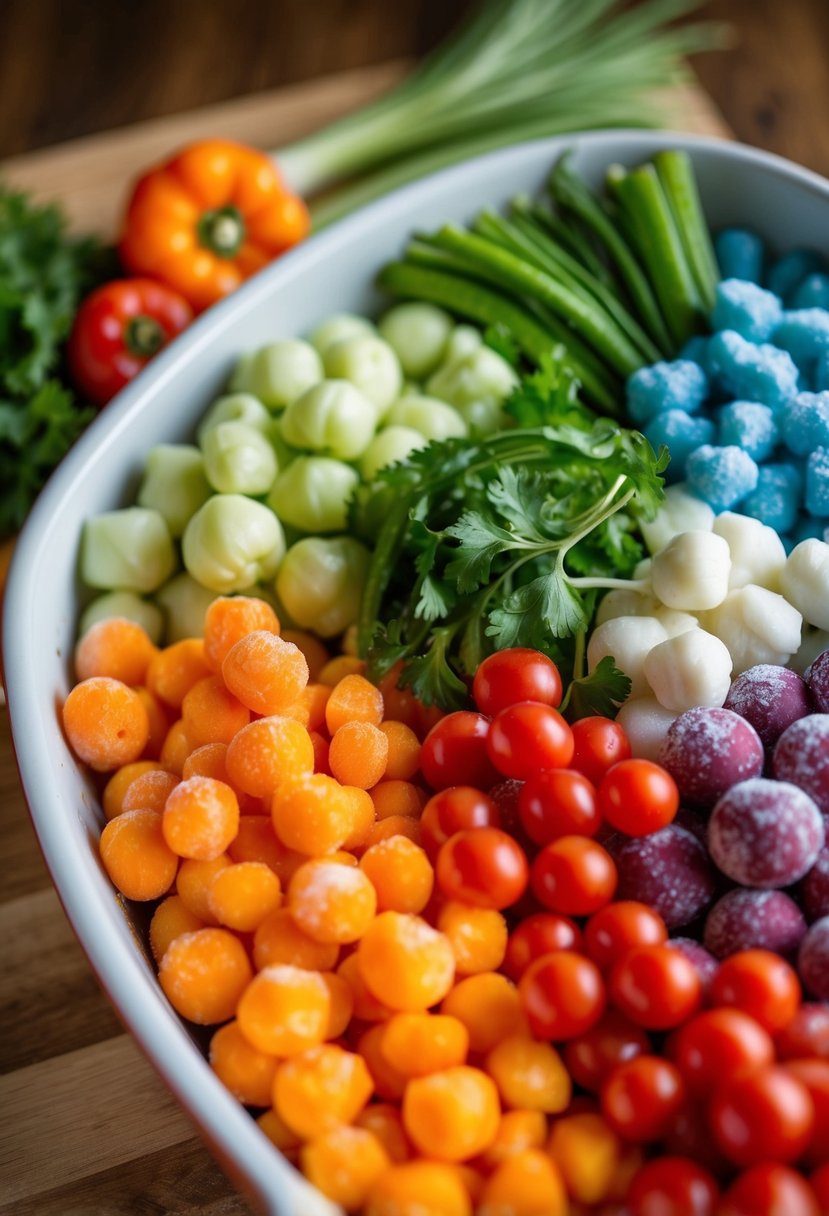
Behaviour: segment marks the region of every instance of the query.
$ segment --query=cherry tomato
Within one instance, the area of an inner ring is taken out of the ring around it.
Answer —
[[[563,1057],[568,1071],[577,1084],[593,1092],[598,1092],[607,1076],[620,1064],[641,1055],[651,1053],[652,1045],[647,1033],[615,1010],[608,1010],[596,1025],[566,1043],[563,1050]]]
[[[531,701],[524,701],[507,707],[499,712],[492,721],[487,740],[487,750],[491,762],[499,772],[508,777],[525,780],[543,769],[566,767],[573,756],[572,729],[558,711],[548,705]]]
[[[635,947],[627,951],[612,968],[609,980],[609,993],[614,1004],[633,1021],[651,1030],[665,1030],[679,1025],[693,1015],[701,1002],[702,994],[701,983],[696,969],[680,952],[665,945],[647,945]]]
[[[536,844],[543,845],[566,835],[595,836],[602,823],[597,804],[595,787],[585,777],[571,769],[552,769],[540,772],[525,782],[518,796],[518,806],[521,823],[528,837]]]
[[[518,806],[518,801],[523,782],[511,779],[504,779],[489,788],[488,792],[495,804],[501,821],[500,825],[511,834],[517,838],[524,838],[525,834],[520,821]],[[527,844],[532,843],[527,840]]]
[[[630,743],[622,727],[611,719],[599,716],[593,716],[577,720],[571,727],[574,743],[574,752],[570,765],[587,777],[594,785],[598,785],[609,768],[631,756]]]
[[[667,1060],[655,1056],[641,1055],[620,1065],[611,1072],[602,1085],[600,1096],[602,1112],[614,1130],[625,1139],[637,1142],[647,1142],[662,1139],[668,1131],[685,1098],[684,1084],[678,1069]]]
[[[787,1026],[797,1012],[801,993],[799,981],[793,969],[778,954],[758,948],[736,952],[721,963],[712,981],[710,989],[710,1003],[715,1006],[734,1006],[746,1012],[773,1034]]]
[[[666,1153],[689,1158],[710,1171],[717,1177],[730,1173],[733,1168],[722,1154],[712,1138],[708,1124],[708,1103],[686,1098],[663,1141],[662,1147]]]
[[[809,1180],[817,1201],[819,1209],[822,1214],[829,1212],[829,1164],[820,1167],[811,1175]]]
[[[544,847],[533,861],[530,874],[533,893],[541,904],[553,911],[571,916],[589,916],[609,902],[618,883],[615,863],[605,849],[591,840],[580,836],[567,836],[559,839]]]
[[[622,760],[607,771],[599,784],[597,798],[600,812],[610,825],[630,836],[647,836],[666,826],[674,819],[679,806],[679,792],[673,777],[662,767],[648,760],[637,758]]]
[[[499,778],[488,757],[487,740],[490,729],[489,720],[482,715],[469,711],[457,711],[444,717],[433,726],[423,742],[420,755],[421,771],[427,783],[435,790],[441,790],[450,786],[467,785],[487,789]]]
[[[710,1108],[710,1126],[719,1148],[734,1165],[746,1167],[770,1160],[788,1163],[800,1157],[809,1144],[814,1124],[814,1105],[805,1085],[784,1068],[771,1065],[745,1076],[728,1078],[715,1091]]]
[[[521,920],[509,937],[502,969],[510,978],[517,982],[528,966],[536,959],[545,954],[560,950],[581,950],[582,934],[578,925],[569,918],[550,913],[535,913]]]
[[[600,973],[593,963],[575,952],[561,951],[540,957],[526,969],[519,982],[519,994],[532,1031],[537,1037],[559,1041],[569,1039],[583,1033],[596,1023],[604,1011],[606,1000],[604,984]]]
[[[814,1107],[814,1129],[810,1144],[804,1159],[807,1166],[817,1166],[829,1161],[829,1062],[817,1059],[802,1059],[789,1061],[784,1068],[805,1086],[809,1093]]]
[[[500,827],[500,816],[494,800],[487,794],[473,787],[461,785],[446,788],[433,795],[425,805],[420,820],[422,845],[433,862],[440,848],[450,837],[463,830],[484,827]]]
[[[720,1189],[712,1175],[693,1161],[680,1157],[661,1157],[645,1164],[636,1175],[629,1190],[628,1199],[631,1216],[715,1216]]]
[[[812,1057],[829,1059],[829,1007],[815,1002],[805,1002],[799,1008],[792,1019],[776,1036],[775,1042],[778,1058],[785,1060]]]
[[[723,1196],[717,1216],[822,1216],[813,1190],[802,1176],[794,1170],[776,1163],[768,1163],[755,1166],[739,1176]]]
[[[539,651],[517,647],[497,652],[484,659],[478,668],[473,681],[472,692],[476,704],[481,712],[492,717],[508,706],[524,701],[540,702],[555,707],[559,705],[562,693],[562,681],[556,665]]]
[[[505,908],[515,903],[523,894],[528,882],[528,865],[525,853],[510,835],[496,828],[483,827],[458,832],[441,847],[437,857],[436,870],[437,885],[445,897],[476,906],[495,909]]]
[[[609,904],[591,916],[585,928],[585,946],[587,954],[604,971],[617,962],[628,949],[640,945],[659,945],[667,940],[667,930],[662,918],[646,904],[630,900],[624,900]]]
[[[671,1047],[671,1057],[679,1068],[692,1095],[701,1098],[710,1096],[722,1081],[728,1078],[745,1074],[774,1062],[774,1045],[767,1031],[752,1017],[735,1008],[720,1008],[699,1013],[678,1031]]]
[[[67,348],[67,356],[71,378],[83,395],[96,405],[106,405],[165,346],[192,322],[193,310],[183,296],[152,279],[136,278],[110,282],[96,289],[83,302],[76,315]]]

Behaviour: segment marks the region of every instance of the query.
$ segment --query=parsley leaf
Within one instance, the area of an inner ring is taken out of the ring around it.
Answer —
[[[573,680],[561,705],[560,709],[571,722],[581,718],[595,715],[613,717],[630,692],[631,680],[616,667],[612,656],[605,656],[591,674]]]

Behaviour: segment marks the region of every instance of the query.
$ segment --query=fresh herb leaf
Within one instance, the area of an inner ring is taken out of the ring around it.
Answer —
[[[406,665],[399,684],[410,689],[425,705],[438,704],[448,709],[461,709],[468,703],[469,690],[466,684],[454,671],[448,659],[448,652],[456,631],[452,626],[434,629],[431,639],[423,653],[411,659]]]
[[[572,370],[565,362],[566,352],[563,345],[557,344],[550,353],[542,354],[537,370],[522,379],[506,403],[505,410],[519,426],[528,428],[547,425],[566,424],[589,429],[594,420],[594,414],[578,399],[579,383]]]
[[[595,715],[614,717],[619,707],[630,694],[631,680],[616,667],[613,657],[607,656],[598,663],[592,674],[574,679],[571,683],[560,708],[571,723],[581,718]]]
[[[506,325],[500,322],[486,328],[483,335],[483,343],[498,354],[514,368],[518,369],[521,362],[521,355],[520,348],[513,335]]]

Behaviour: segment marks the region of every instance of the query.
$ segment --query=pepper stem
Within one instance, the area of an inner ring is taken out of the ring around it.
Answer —
[[[157,353],[166,342],[166,333],[158,321],[151,316],[140,314],[131,318],[125,327],[124,334],[125,344],[131,354],[141,357],[150,357]]]
[[[244,221],[240,210],[232,204],[205,212],[200,218],[198,224],[198,238],[201,245],[220,257],[229,258],[235,256],[244,241],[246,235]]]

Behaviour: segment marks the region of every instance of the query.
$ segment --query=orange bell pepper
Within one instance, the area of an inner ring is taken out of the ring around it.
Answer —
[[[119,250],[122,263],[130,273],[158,278],[183,296],[199,312],[237,288],[240,283],[306,236],[311,224],[304,201],[286,189],[274,162],[262,152],[227,140],[211,139],[191,144],[164,163],[149,170],[136,184],[127,208]]]

